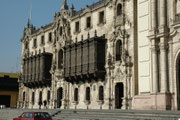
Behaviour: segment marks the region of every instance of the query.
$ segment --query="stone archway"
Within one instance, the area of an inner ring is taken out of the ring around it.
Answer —
[[[123,83],[117,83],[115,87],[115,108],[118,109],[122,109],[123,104],[121,103],[123,103],[124,91],[124,87]]]
[[[176,65],[176,74],[177,88],[177,106],[179,111],[180,109],[180,53],[179,53],[177,58]]]
[[[57,91],[57,108],[61,108],[62,104],[63,94],[63,88],[61,86]]]

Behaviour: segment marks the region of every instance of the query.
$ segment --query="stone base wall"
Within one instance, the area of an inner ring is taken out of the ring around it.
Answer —
[[[142,110],[152,110],[150,109],[159,110],[175,110],[174,104],[173,100],[174,102],[174,95],[169,93],[162,93],[152,94],[148,93],[146,94],[138,95],[134,97],[133,104],[133,109]]]

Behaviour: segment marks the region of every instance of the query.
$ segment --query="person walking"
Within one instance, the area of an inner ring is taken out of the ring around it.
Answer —
[[[42,101],[44,102],[44,108],[47,109],[47,101],[46,100]]]
[[[39,109],[41,109],[42,101],[39,101],[38,105],[39,103]]]

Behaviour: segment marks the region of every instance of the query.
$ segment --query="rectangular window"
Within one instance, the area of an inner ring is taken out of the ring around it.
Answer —
[[[33,47],[35,47],[36,49],[37,45],[37,39],[34,39],[33,43]]]
[[[79,32],[80,31],[79,28],[79,21],[75,23],[75,32]]]
[[[41,43],[43,46],[45,42],[44,41],[44,36],[45,35],[41,36]]]
[[[49,36],[49,40],[51,43],[52,39],[52,33],[50,31]]]
[[[99,13],[99,23],[102,23],[103,25],[104,21],[104,11],[103,11]]]
[[[90,28],[91,26],[91,17],[87,17],[87,26],[85,27]]]

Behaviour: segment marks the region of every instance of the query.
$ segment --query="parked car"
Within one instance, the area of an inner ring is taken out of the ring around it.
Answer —
[[[13,120],[52,120],[52,117],[48,114],[50,113],[44,112],[26,112],[22,113],[18,118],[13,118]]]

